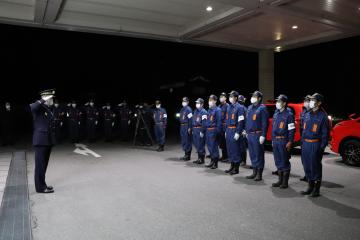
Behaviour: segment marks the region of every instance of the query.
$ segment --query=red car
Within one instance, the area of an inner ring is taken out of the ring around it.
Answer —
[[[360,166],[360,118],[357,114],[353,114],[349,116],[350,119],[341,122],[335,125],[331,132],[332,139],[330,143],[330,147],[332,151],[341,155],[344,162],[350,165]]]
[[[295,122],[296,130],[294,140],[294,145],[300,145],[300,116],[302,111],[303,105],[303,103],[289,103],[288,106],[292,110],[295,115]],[[266,139],[267,141],[271,141],[272,137],[271,135],[272,131],[272,118],[276,109],[276,107],[275,103],[266,103],[265,106],[266,106],[269,113],[269,125],[267,134]]]

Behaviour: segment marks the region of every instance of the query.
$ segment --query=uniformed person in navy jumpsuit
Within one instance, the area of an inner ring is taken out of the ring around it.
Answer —
[[[243,144],[241,155],[241,161],[240,166],[246,166],[247,154],[247,138],[245,137],[241,143]],[[239,95],[239,99],[238,100],[239,104],[243,106],[245,111],[246,113],[247,111],[247,107],[245,105],[246,98],[242,95]]]
[[[192,125],[192,121],[193,115],[191,107],[189,105],[189,101],[188,97],[183,97],[182,102],[182,108],[180,111],[179,122],[180,120],[180,132],[181,142],[182,148],[185,154],[184,155],[180,160],[189,161],[191,157],[192,145],[192,131],[191,133]]]
[[[246,113],[244,107],[238,103],[238,98],[239,94],[236,90],[229,93],[229,99],[230,103],[227,110],[226,117],[226,143],[228,154],[231,164],[230,168],[224,172],[231,174],[230,175],[239,174],[239,168],[241,161],[241,154],[244,149],[244,143],[243,145],[244,138],[242,132],[244,131],[245,123],[245,119]]]
[[[265,105],[261,104],[263,95],[260,91],[255,91],[252,95],[251,100],[251,104],[248,108],[246,122],[246,131],[248,142],[249,153],[253,169],[253,174],[245,178],[253,179],[256,181],[261,181],[264,167],[264,159],[265,155],[264,148],[264,144],[266,137],[268,125],[268,112]]]
[[[272,184],[273,187],[279,187],[283,189],[288,188],[288,182],[290,174],[291,166],[290,161],[291,153],[291,149],[293,144],[295,131],[295,122],[294,115],[291,110],[291,109],[287,107],[288,98],[284,95],[280,95],[276,100],[276,110],[273,116],[272,125],[272,140],[273,154],[275,163],[278,173],[278,181]]]
[[[46,172],[48,165],[52,147],[54,143],[55,137],[52,126],[53,120],[53,114],[50,107],[53,103],[53,98],[55,93],[55,89],[51,89],[40,92],[41,99],[29,105],[32,113],[33,121],[33,145],[35,152],[35,169],[34,174],[35,186],[36,192],[41,193],[50,193],[54,192],[53,187],[46,184],[45,178]]]
[[[105,107],[104,105],[103,115],[104,119],[103,125],[104,129],[105,141],[108,142],[112,141],[113,139],[113,131],[115,124],[116,114],[112,111],[110,102],[109,104],[108,102]]]
[[[90,100],[90,101],[86,107],[86,125],[87,135],[89,142],[94,142],[96,139],[96,129],[98,124],[99,118],[99,111],[95,105],[94,101],[92,100]]]
[[[65,112],[60,105],[58,101],[59,100],[54,100],[54,107],[52,108],[53,116],[53,125],[52,123],[54,133],[55,133],[56,144],[60,143],[61,139],[62,141],[63,134],[62,132],[63,128],[63,124],[65,113]]]
[[[214,169],[218,168],[219,154],[219,137],[222,131],[222,128],[221,109],[216,105],[217,101],[217,96],[213,95],[210,95],[208,105],[209,103],[209,108],[207,112],[206,127],[206,135],[205,133],[207,147],[210,154],[211,161],[210,162],[206,167],[213,169]]]
[[[308,95],[304,98],[304,105],[302,109],[302,111],[300,115],[300,137],[302,136],[303,126],[303,120],[305,116],[305,115],[309,110],[310,97],[312,96]],[[304,177],[300,178],[300,181],[304,181],[307,182],[306,176],[304,174]],[[301,157],[301,159],[303,165],[303,160]]]
[[[321,105],[324,100],[321,94],[316,93],[311,96],[309,106],[310,110],[306,113],[303,120],[302,141],[302,155],[303,165],[306,177],[308,180],[308,186],[307,190],[300,192],[304,195],[310,195],[313,197],[318,197],[320,194],[320,189],[322,178],[322,159],[324,151],[328,143],[329,131],[329,126],[328,117],[326,113],[321,109]]]
[[[72,143],[78,143],[80,139],[80,133],[81,117],[82,113],[80,109],[77,108],[77,105],[75,101],[72,101],[67,111],[68,124],[69,132],[69,136]]]
[[[158,143],[158,147],[157,151],[159,152],[164,151],[165,139],[165,135],[167,124],[167,114],[165,109],[161,107],[161,103],[158,99],[155,103],[156,108],[155,109],[153,112],[154,126],[154,130],[156,141],[157,145]]]
[[[220,104],[221,114],[222,126],[221,131],[219,137],[219,146],[221,150],[222,154],[220,161],[224,162],[228,162],[228,155],[227,151],[225,135],[226,127],[226,115],[227,109],[229,105],[227,102],[227,94],[224,92],[220,94]]]
[[[204,101],[202,98],[198,98],[195,102],[196,104],[196,108],[193,114],[192,130],[193,144],[194,144],[198,154],[198,159],[192,162],[198,164],[203,164],[205,163],[204,158],[205,160],[205,137],[206,127],[205,125],[207,117],[207,112],[203,107]]]

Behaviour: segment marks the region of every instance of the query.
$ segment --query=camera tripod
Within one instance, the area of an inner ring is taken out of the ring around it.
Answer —
[[[155,144],[154,143],[153,139],[151,135],[150,129],[149,129],[147,124],[145,120],[144,119],[141,109],[137,109],[137,118],[133,143],[134,147],[136,145],[137,135],[138,137],[139,130],[143,131],[141,128],[140,124],[142,124],[143,129],[145,129],[148,139],[150,139],[151,145],[151,146]]]

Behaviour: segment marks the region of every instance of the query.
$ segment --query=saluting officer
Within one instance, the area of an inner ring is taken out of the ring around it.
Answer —
[[[156,107],[153,113],[154,123],[154,131],[156,139],[157,145],[158,143],[158,147],[157,151],[159,152],[164,151],[165,139],[165,135],[167,124],[167,114],[165,109],[161,107],[161,103],[158,99],[155,103],[155,107]]]
[[[315,93],[310,97],[310,101],[309,106],[310,110],[306,113],[303,120],[302,141],[302,155],[303,165],[306,177],[308,180],[308,186],[307,190],[300,192],[304,195],[310,195],[310,193],[312,197],[318,197],[320,194],[320,190],[322,178],[322,160],[323,154],[328,143],[329,126],[328,117],[326,113],[320,108],[324,100],[323,96],[319,93]]]
[[[33,144],[35,152],[35,171],[34,175],[36,192],[41,193],[53,193],[54,191],[53,187],[46,184],[45,177],[51,152],[52,147],[54,143],[54,133],[52,132],[52,128],[53,114],[50,107],[53,103],[53,98],[55,93],[55,89],[51,89],[40,92],[41,99],[29,105],[32,113],[33,121]]]
[[[81,118],[82,112],[77,107],[76,101],[72,101],[72,102],[67,110],[68,125],[69,129],[69,133],[70,139],[72,143],[78,143],[80,139],[80,132]]]
[[[251,104],[248,108],[246,122],[246,131],[248,142],[249,153],[253,169],[253,174],[245,178],[249,179],[253,179],[256,181],[261,181],[264,167],[264,159],[265,155],[264,148],[264,144],[266,137],[268,125],[268,112],[265,105],[261,104],[263,95],[260,91],[255,91],[252,95],[251,100]]]
[[[239,94],[236,90],[229,93],[229,101],[230,103],[227,110],[226,117],[226,142],[228,153],[230,159],[231,165],[229,169],[224,171],[230,175],[234,175],[239,173],[239,168],[241,160],[241,154],[245,145],[243,143],[244,139],[242,132],[244,131],[245,123],[245,117],[246,115],[245,108],[238,103],[238,98]]]
[[[201,98],[199,98],[195,101],[196,105],[196,109],[193,114],[192,131],[193,142],[198,153],[198,158],[195,162],[194,160],[193,163],[200,164],[204,164],[205,154],[205,125],[207,117],[207,111],[203,108],[204,100]]]
[[[227,162],[228,160],[228,155],[227,151],[225,135],[226,127],[226,115],[227,109],[229,105],[227,102],[227,94],[224,92],[223,91],[220,95],[220,104],[221,114],[222,126],[221,131],[219,137],[219,146],[221,150],[222,154],[221,159],[219,159],[223,162]]]
[[[189,105],[189,101],[188,97],[183,97],[182,102],[182,108],[180,112],[180,120],[179,118],[180,124],[180,132],[181,142],[182,148],[185,153],[181,160],[188,161],[189,161],[191,157],[192,145],[192,131],[191,133],[192,125],[192,119],[193,115],[191,107],[187,105]]]
[[[213,169],[214,169],[218,168],[219,154],[219,136],[222,130],[222,128],[221,109],[216,105],[217,101],[217,96],[213,95],[210,95],[208,105],[209,103],[209,108],[207,112],[206,127],[206,144],[208,148],[208,150],[210,154],[211,161],[206,167]]]
[[[115,123],[116,116],[114,112],[111,109],[111,104],[109,103],[108,102],[104,108],[103,114],[104,118],[104,127],[105,141],[109,142],[112,141],[113,137],[113,130]]]
[[[291,153],[290,153],[294,139],[295,129],[295,121],[294,116],[290,108],[287,108],[287,104],[288,100],[287,96],[281,94],[276,100],[276,110],[273,116],[272,125],[272,140],[273,152],[275,163],[278,173],[278,181],[272,184],[273,187],[279,187],[283,189],[288,187],[288,182],[290,174],[291,166],[290,161]]]
[[[94,142],[96,139],[96,128],[98,124],[99,116],[99,112],[93,100],[91,99],[87,105],[86,103],[86,123],[87,135],[89,142]]]

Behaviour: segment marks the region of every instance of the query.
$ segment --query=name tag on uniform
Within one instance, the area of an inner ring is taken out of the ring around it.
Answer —
[[[213,115],[210,116],[210,121],[213,121]]]
[[[280,122],[280,124],[279,128],[282,129],[284,128],[284,122],[282,122],[284,121]]]
[[[232,114],[232,120],[236,119],[235,118],[235,114],[233,112]]]
[[[207,119],[207,115],[202,115],[202,120]]]
[[[290,123],[289,125],[288,123],[288,130],[296,129],[295,128],[295,124],[294,123]]]
[[[254,122],[256,119],[257,115],[255,114],[253,114],[252,119]]]
[[[245,115],[242,115],[238,117],[238,122],[243,121],[245,119],[244,116]]]
[[[193,114],[191,113],[190,112],[187,116],[188,118],[192,118]]]

